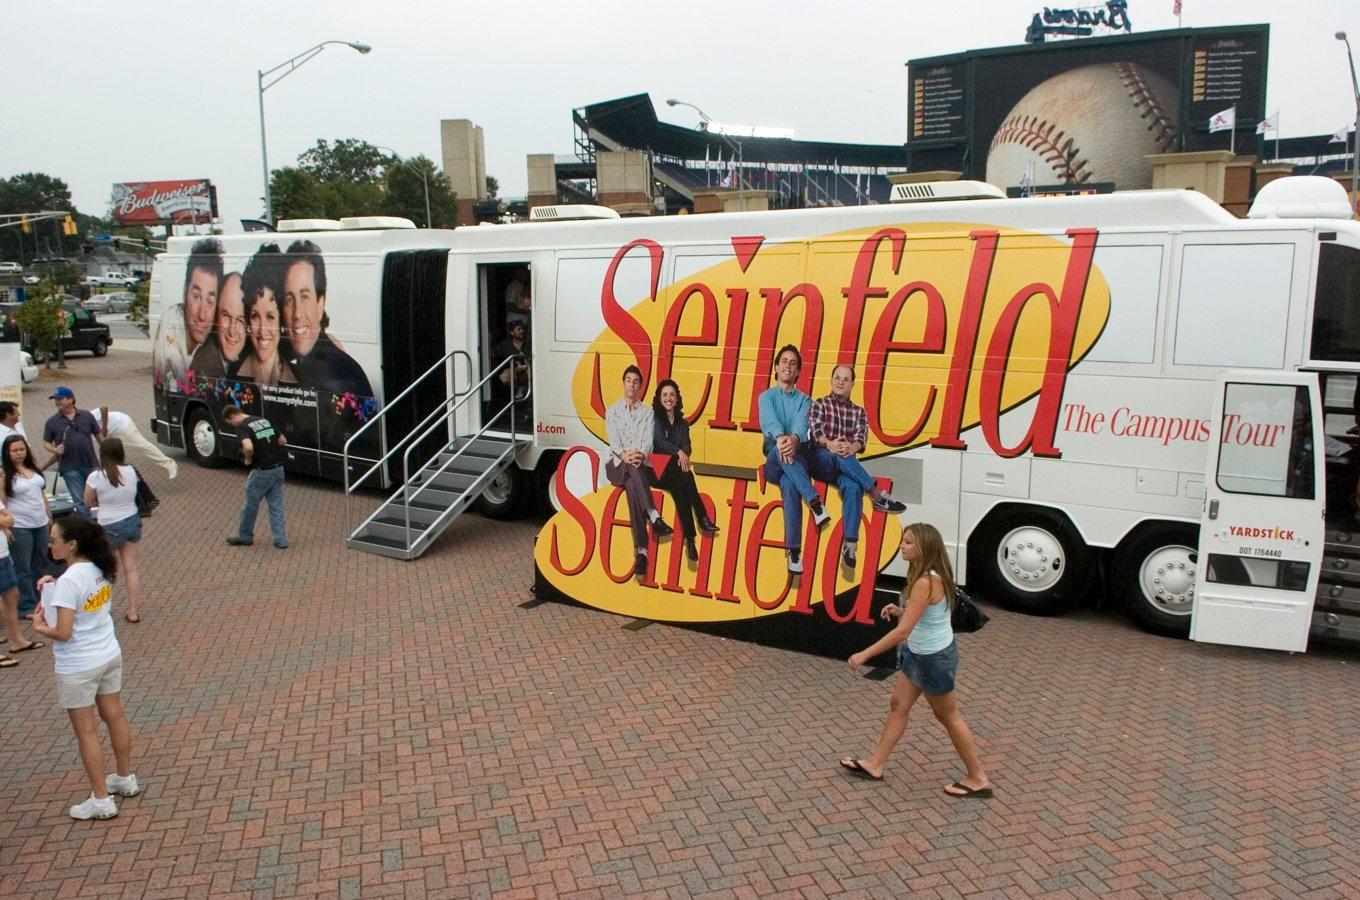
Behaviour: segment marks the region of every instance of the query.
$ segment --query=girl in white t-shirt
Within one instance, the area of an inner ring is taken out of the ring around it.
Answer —
[[[4,503],[14,520],[9,530],[9,551],[18,584],[19,597],[17,615],[23,617],[29,616],[37,604],[36,579],[46,572],[49,534],[50,510],[46,497],[44,479],[33,457],[27,441],[19,435],[9,435],[0,446],[0,489],[3,493]],[[46,646],[41,640],[18,644],[11,637],[10,653]]]
[[[58,580],[46,575],[39,582],[44,598],[33,614],[33,630],[52,639],[59,703],[67,710],[92,789],[91,797],[69,810],[74,819],[111,818],[118,813],[112,793],[131,797],[141,791],[131,770],[131,735],[121,701],[122,657],[110,610],[111,587],[117,575],[118,562],[101,526],[73,514],[51,525],[50,543],[53,559],[67,562],[67,569]],[[104,775],[104,759],[95,712],[96,707],[109,732],[117,769],[116,774]]]
[[[117,556],[127,593],[127,607],[123,617],[130,623],[139,623],[138,605],[140,598],[140,584],[138,557],[142,526],[136,503],[137,474],[131,466],[125,464],[124,446],[120,438],[108,437],[100,445],[100,468],[88,475],[83,498],[86,506],[94,510],[97,522],[104,528],[108,539]]]

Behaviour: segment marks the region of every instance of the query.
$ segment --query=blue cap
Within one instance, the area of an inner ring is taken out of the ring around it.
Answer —
[[[69,387],[61,386],[55,389],[53,393],[49,397],[49,399],[55,399],[74,398],[75,396],[74,392]]]

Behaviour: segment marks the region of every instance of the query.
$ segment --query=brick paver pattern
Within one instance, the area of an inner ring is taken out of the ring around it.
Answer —
[[[994,801],[950,801],[940,788],[963,773],[943,732],[922,702],[881,784],[848,779],[834,761],[872,749],[892,684],[851,675],[844,663],[725,640],[663,625],[625,631],[621,618],[553,603],[527,607],[536,521],[497,523],[467,514],[421,560],[406,564],[343,548],[344,496],[336,485],[293,477],[286,493],[292,550],[227,548],[245,480],[238,466],[210,472],[186,462],[176,483],[147,470],[164,503],[144,530],[142,625],[118,624],[142,796],[120,801],[120,816],[109,822],[72,822],[65,809],[88,793],[70,726],[56,704],[50,651],[21,655],[21,666],[0,672],[0,894],[177,896],[697,894],[907,895],[1154,893],[1356,896],[1360,875],[1360,668],[1355,651],[1318,649],[1299,656],[1196,644],[1143,635],[1115,612],[1088,611],[1049,620],[996,611],[984,632],[961,637],[960,700],[997,787]],[[27,429],[37,434],[54,384],[71,383],[84,407],[106,402],[132,413],[144,431],[151,409],[147,356],[115,349],[105,361],[79,357],[24,390]]]

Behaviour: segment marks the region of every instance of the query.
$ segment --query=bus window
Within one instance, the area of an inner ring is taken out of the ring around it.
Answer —
[[[1284,361],[1294,249],[1293,244],[1201,244],[1185,246],[1182,256],[1174,360],[1177,365],[1264,368],[1279,369]],[[1224,340],[1225,329],[1231,329],[1233,340]]]
[[[1341,362],[1360,362],[1360,249],[1333,243],[1321,243],[1314,303],[1311,350],[1311,359]]]

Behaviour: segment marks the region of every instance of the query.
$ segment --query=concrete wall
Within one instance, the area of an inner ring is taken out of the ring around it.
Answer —
[[[457,198],[458,224],[474,224],[473,209],[476,203],[486,197],[485,163],[482,128],[465,119],[441,120],[441,145],[443,169]]]
[[[527,201],[529,208],[554,205],[558,202],[558,196],[554,154],[527,154]]]
[[[650,208],[652,201],[652,180],[650,163],[644,151],[596,151],[597,198],[600,205],[613,208],[621,204],[645,204]]]
[[[1226,167],[1235,155],[1228,151],[1204,151],[1187,153],[1153,154],[1146,157],[1153,168],[1152,188],[1157,189],[1193,189],[1205,194],[1217,202],[1222,203],[1224,199]]]

